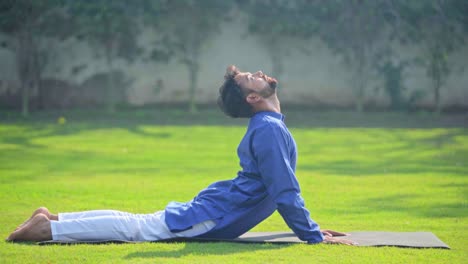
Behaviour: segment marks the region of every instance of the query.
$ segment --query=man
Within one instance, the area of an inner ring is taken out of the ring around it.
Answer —
[[[250,118],[248,129],[237,150],[242,169],[234,179],[214,183],[203,190],[192,200],[186,203],[170,202],[165,209],[152,214],[133,214],[110,210],[91,211],[74,213],[52,214],[45,208],[40,208],[22,225],[6,239],[10,241],[77,240],[118,240],[151,241],[179,237],[225,238],[234,238],[243,234],[268,217],[277,209],[287,224],[299,238],[310,243],[335,243],[353,245],[355,242],[335,237],[345,234],[329,230],[320,230],[318,225],[310,217],[300,193],[300,187],[295,176],[296,156],[296,143],[284,123],[276,90],[277,80],[264,74],[260,71],[253,74],[249,72],[240,72],[234,65],[227,68],[224,82],[219,91],[218,105],[226,115],[236,118]]]

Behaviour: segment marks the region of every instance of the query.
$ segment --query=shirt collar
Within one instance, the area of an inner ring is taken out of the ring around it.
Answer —
[[[269,111],[262,111],[255,113],[254,117],[255,116],[260,116],[258,117],[269,116],[277,119],[281,119],[279,120],[284,121],[285,116],[283,114],[275,112]]]

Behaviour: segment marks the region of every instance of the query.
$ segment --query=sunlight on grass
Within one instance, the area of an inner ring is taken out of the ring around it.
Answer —
[[[299,151],[297,174],[307,206],[313,218],[325,228],[347,231],[372,230],[401,231],[431,231],[452,247],[452,251],[387,248],[357,248],[321,245],[235,245],[223,243],[207,244],[196,243],[81,246],[63,247],[39,247],[35,245],[2,243],[0,258],[2,262],[21,263],[42,261],[47,262],[162,262],[167,263],[180,262],[197,263],[285,262],[368,263],[385,262],[391,259],[393,263],[462,263],[467,257],[468,203],[468,134],[466,129],[302,128],[291,128],[297,142]],[[194,197],[198,191],[214,181],[234,178],[239,167],[235,149],[246,128],[239,126],[172,126],[138,125],[98,126],[91,122],[68,122],[63,126],[52,124],[0,124],[0,192],[4,213],[0,217],[0,231],[4,238],[37,207],[44,205],[55,211],[70,211],[109,208],[134,212],[149,213],[162,209],[170,200],[185,201]],[[253,231],[279,231],[288,229],[281,217],[277,213],[256,227]]]

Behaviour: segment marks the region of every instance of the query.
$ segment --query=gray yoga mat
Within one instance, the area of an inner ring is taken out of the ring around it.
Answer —
[[[390,246],[416,248],[438,248],[449,249],[451,248],[431,232],[390,232],[368,231],[362,232],[350,232],[344,238],[357,242],[361,246]],[[299,243],[306,243],[298,238],[294,233],[290,232],[247,232],[246,234],[234,239],[217,239],[195,238],[179,238],[156,241],[153,242],[224,242],[247,243],[276,243],[280,244]],[[82,244],[94,244],[117,243],[136,243],[131,241],[114,240],[92,241],[51,241],[38,242],[39,245],[46,245],[59,244],[63,245]]]

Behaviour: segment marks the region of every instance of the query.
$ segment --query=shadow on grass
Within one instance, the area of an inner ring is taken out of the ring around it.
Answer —
[[[199,125],[208,126],[244,126],[248,125],[248,119],[235,119],[224,116],[219,110],[212,108],[207,108],[193,114],[176,109],[161,109],[118,112],[114,114],[108,114],[98,111],[89,111],[83,110],[63,112],[39,112],[26,119],[22,118],[17,114],[7,118],[0,116],[1,123],[23,126],[28,133],[28,139],[17,135],[2,135],[2,142],[28,147],[42,147],[39,145],[31,143],[32,139],[39,137],[72,135],[84,131],[102,129],[124,129],[136,134],[149,137],[162,138],[170,137],[170,134],[162,133],[149,133],[143,130],[140,126],[195,126]],[[287,113],[286,123],[291,128],[443,128],[468,127],[468,119],[465,115],[428,116],[410,115],[399,113],[365,113],[361,114],[341,112],[320,112],[302,111],[296,109]],[[62,125],[58,124],[57,119],[63,115],[67,121]],[[444,138],[440,138],[438,142],[444,142]]]
[[[13,170],[18,167],[24,166],[24,159],[28,160],[29,155],[36,157],[40,155],[40,161],[28,165],[27,169],[17,170],[22,172],[21,177],[16,174],[12,175],[3,174],[0,178],[0,184],[10,184],[26,180],[31,181],[36,180],[46,175],[54,175],[55,173],[68,172],[78,170],[81,178],[93,177],[97,174],[129,175],[135,174],[144,175],[149,175],[157,173],[162,169],[156,164],[145,164],[145,166],[134,166],[129,168],[119,166],[119,164],[129,164],[127,156],[111,155],[104,155],[92,152],[71,150],[57,152],[45,151],[41,154],[31,153],[23,148],[15,150],[9,150],[7,155],[0,158],[0,161],[5,162],[0,167],[4,169],[7,168]],[[89,164],[95,164],[95,160],[99,160],[99,166],[94,166]]]
[[[418,129],[468,127],[468,116],[465,114],[453,114],[437,115],[425,113],[380,112],[372,112],[358,113],[351,111],[319,111],[295,109],[289,110],[285,107],[286,121],[289,127],[301,127],[344,128],[420,128]]]
[[[144,130],[137,124],[123,124],[119,125],[115,124],[109,124],[86,122],[86,123],[61,125],[53,124],[35,124],[37,123],[28,124],[24,131],[20,132],[24,134],[24,136],[16,134],[1,134],[0,143],[16,145],[26,148],[37,149],[44,148],[45,146],[33,143],[34,139],[56,136],[65,136],[77,134],[82,132],[103,129],[123,129],[140,136],[156,139],[171,138],[171,133],[150,133]]]
[[[380,174],[412,174],[431,173],[463,175],[468,174],[468,148],[458,148],[456,139],[459,137],[468,137],[468,131],[464,129],[453,129],[451,130],[445,130],[441,133],[427,136],[422,134],[420,138],[414,138],[414,135],[407,135],[406,132],[395,131],[388,134],[393,137],[389,140],[386,138],[381,138],[382,134],[372,135],[372,130],[366,133],[368,137],[371,136],[371,140],[367,141],[355,137],[349,136],[349,141],[343,140],[347,143],[335,143],[330,141],[330,144],[322,143],[309,145],[308,154],[316,156],[322,155],[326,155],[328,148],[332,148],[340,147],[340,153],[334,158],[321,159],[318,163],[313,161],[299,164],[297,169],[302,170],[338,175],[362,176]]]
[[[231,118],[226,116],[215,106],[204,106],[194,113],[190,113],[182,108],[174,106],[164,107],[125,109],[110,114],[97,109],[86,109],[47,111],[34,112],[27,118],[21,117],[20,113],[12,112],[0,113],[0,122],[11,123],[40,123],[49,122],[56,123],[59,117],[63,117],[68,121],[99,123],[103,125],[115,125],[119,126],[132,124],[141,125],[176,125],[181,126],[186,125],[190,126],[195,125],[245,125],[248,119]],[[468,127],[468,116],[464,113],[456,113],[435,115],[427,113],[380,112],[370,112],[358,113],[351,111],[316,111],[315,109],[291,107],[285,106],[282,111],[286,116],[286,121],[289,127],[315,127],[338,128],[355,128],[359,127],[374,128],[437,128],[460,127]]]
[[[189,113],[184,110],[172,107],[168,108],[126,110],[110,114],[95,110],[46,111],[34,113],[27,119],[22,118],[18,113],[10,113],[6,115],[0,115],[0,122],[8,124],[23,125],[30,131],[37,132],[31,137],[26,138],[16,135],[2,135],[4,142],[29,147],[40,147],[40,145],[32,144],[30,140],[36,137],[43,137],[61,135],[69,135],[89,130],[104,129],[124,129],[142,136],[162,138],[171,136],[168,134],[149,133],[141,129],[141,126],[150,125],[165,126],[169,125],[178,126],[194,126],[198,125],[209,126],[213,125],[220,126],[246,126],[249,119],[235,119],[224,116],[217,108],[209,107],[202,108],[196,113]],[[367,113],[339,112],[318,112],[308,109],[292,109],[285,112],[287,125],[291,128],[414,128],[429,128],[468,127],[468,117],[461,114],[441,115],[437,116],[397,113]],[[63,116],[66,120],[64,125],[57,124],[58,118]]]
[[[0,143],[12,144],[28,148],[44,148],[39,144],[31,143],[37,138],[41,138],[55,136],[65,136],[77,134],[83,132],[104,129],[123,129],[140,136],[158,139],[171,137],[171,133],[151,133],[144,130],[141,126],[189,126],[202,125],[209,126],[213,125],[220,126],[246,126],[248,119],[233,119],[225,116],[217,110],[209,109],[202,110],[194,114],[175,109],[160,109],[152,111],[136,111],[118,112],[114,114],[108,114],[97,111],[88,111],[82,110],[62,113],[58,112],[46,112],[34,113],[28,119],[21,118],[17,113],[13,117],[5,118],[0,115],[0,123],[16,125],[21,128],[21,133],[17,134],[0,133]],[[66,121],[63,125],[58,123],[58,118],[62,116],[66,117]]]
[[[430,174],[445,174],[458,175],[462,176],[468,174],[468,168],[466,167],[466,163],[455,164],[451,165],[443,161],[446,155],[440,156],[442,160],[434,161],[423,160],[417,161],[409,161],[404,159],[404,157],[392,158],[393,159],[386,158],[378,162],[357,162],[353,160],[321,161],[319,163],[303,165],[299,166],[297,169],[315,172],[322,172],[327,174],[338,175],[363,176],[372,175],[399,174],[411,175]],[[462,157],[468,157],[468,150],[466,151],[460,151]]]
[[[409,215],[413,215],[417,217],[428,218],[461,218],[468,217],[468,212],[466,204],[461,201],[456,203],[438,202],[432,199],[430,205],[427,202],[430,195],[403,194],[401,195],[391,195],[367,199],[359,203],[355,208],[364,208],[368,212],[390,212],[398,214],[404,213]]]
[[[257,251],[274,250],[283,248],[291,246],[290,244],[272,245],[274,244],[253,244],[231,243],[218,243],[220,242],[212,243],[208,242],[204,243],[191,243],[185,243],[182,248],[175,250],[159,250],[140,252],[136,252],[128,254],[124,259],[149,258],[179,258],[190,255],[201,256],[220,255],[239,254],[237,253],[247,252],[251,253]]]
[[[111,115],[93,111],[73,111],[65,113],[50,112],[36,113],[28,120],[12,119],[5,122],[19,126],[19,133],[7,132],[0,133],[0,143],[22,147],[18,150],[8,150],[9,155],[14,154],[18,157],[26,156],[29,150],[40,150],[48,146],[35,143],[36,139],[49,137],[74,135],[83,132],[104,129],[121,129],[149,139],[168,139],[172,137],[171,133],[147,131],[143,126],[163,126],[168,125],[185,126],[202,125],[233,126],[245,126],[249,120],[243,119],[234,119],[226,117],[216,109],[203,109],[195,114],[189,114],[184,111],[173,109],[158,109],[121,112]],[[307,164],[299,164],[298,169],[342,175],[362,175],[396,173],[407,174],[434,173],[446,173],[464,175],[468,174],[468,149],[456,149],[447,151],[450,146],[456,143],[456,137],[468,135],[468,130],[463,128],[449,130],[423,138],[406,138],[405,134],[397,132],[391,134],[391,141],[397,143],[404,143],[396,146],[390,146],[376,150],[365,151],[365,155],[371,155],[363,161],[355,159],[354,155],[340,155],[330,160],[323,160],[319,162],[311,162]],[[309,113],[305,111],[292,110],[287,120],[291,127],[319,128],[324,127],[381,127],[438,127],[445,124],[449,127],[465,127],[467,118],[463,116],[413,116],[401,114],[371,114],[339,113],[335,112],[327,113]],[[48,160],[54,161],[56,165],[50,165],[52,171],[65,169],[78,162],[92,160],[93,158],[108,159],[118,165],[122,160],[118,157],[107,157],[97,156],[93,153],[71,152],[52,154]],[[348,152],[354,148],[359,155],[359,146],[367,147],[388,140],[375,131],[365,131],[371,138],[371,144],[357,138],[353,138],[344,146]],[[311,151],[316,155],[320,155],[329,145],[312,143]],[[441,152],[426,158],[415,157],[422,153],[436,151]],[[57,124],[57,117],[64,115],[68,121],[63,125]]]

